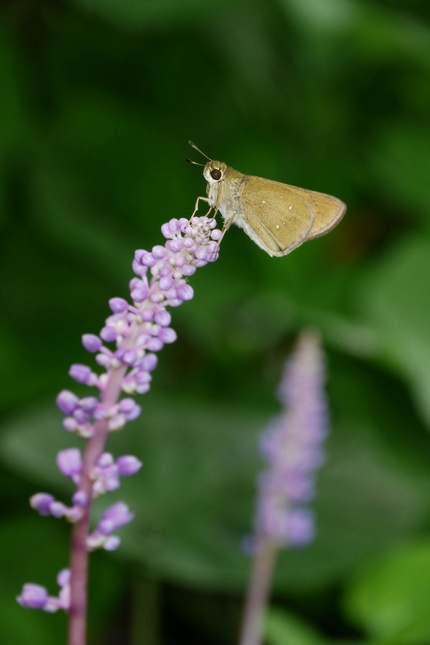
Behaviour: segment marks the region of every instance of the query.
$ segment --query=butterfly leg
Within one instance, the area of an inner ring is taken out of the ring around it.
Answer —
[[[203,202],[209,203],[209,202],[208,198],[202,197],[198,197],[196,201],[194,210],[191,216],[190,217],[190,221],[196,214],[198,210],[200,201],[205,201]],[[208,216],[212,209],[212,206],[211,206],[205,216]]]
[[[210,220],[212,220],[216,219],[216,214],[217,216],[218,211],[217,207],[215,207],[211,206],[209,210],[207,212],[205,216],[208,217],[212,210],[212,215],[210,218]]]
[[[224,220],[223,228],[222,229],[222,235],[218,242],[218,247],[219,247],[223,239],[225,234],[232,224],[233,223],[236,216],[236,212],[235,212],[226,220]]]

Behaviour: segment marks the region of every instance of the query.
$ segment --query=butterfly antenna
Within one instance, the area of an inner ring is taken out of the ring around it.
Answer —
[[[188,144],[197,151],[203,156],[210,161],[212,161],[213,160],[209,157],[203,152],[190,140],[189,139]]]
[[[196,162],[197,161],[192,160],[188,158],[186,158],[186,162],[191,164],[203,167],[205,166],[205,164]]]

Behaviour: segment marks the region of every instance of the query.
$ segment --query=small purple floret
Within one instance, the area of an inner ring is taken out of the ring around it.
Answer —
[[[71,366],[69,371],[69,375],[75,380],[80,383],[89,384],[90,382],[92,373],[90,368],[87,366],[79,364],[75,364]]]
[[[34,609],[41,609],[49,613],[53,613],[60,609],[67,610],[70,605],[70,570],[64,569],[57,575],[57,582],[60,587],[60,591],[58,597],[50,597],[45,587],[31,583],[24,584],[21,594],[17,598],[18,603],[27,608]]]
[[[47,603],[48,599],[48,594],[47,590],[43,587],[36,584],[29,583],[24,585],[21,595],[17,597],[18,602],[23,606],[28,608],[35,609],[44,609]]]
[[[59,469],[66,477],[75,478],[80,475],[82,464],[81,454],[80,450],[73,448],[60,451],[57,455],[57,465]]]
[[[109,535],[117,529],[130,522],[134,518],[134,514],[130,512],[128,506],[122,502],[118,502],[107,509],[103,515],[98,527],[98,530],[105,535]]]
[[[109,305],[113,313],[122,313],[128,310],[128,302],[124,299],[117,297],[109,299]]]
[[[79,400],[77,396],[71,392],[67,390],[63,390],[63,391],[59,393],[56,400],[57,404],[61,411],[65,414],[71,414],[75,410],[79,403]]]
[[[133,475],[139,471],[142,466],[142,462],[133,455],[125,455],[117,458],[117,464],[119,472],[122,476],[129,476]]]
[[[38,493],[33,495],[30,499],[30,505],[36,510],[37,510],[40,515],[46,516],[51,514],[50,508],[55,499],[52,495],[45,493]]]
[[[90,352],[95,352],[99,351],[102,346],[102,342],[100,338],[93,334],[84,334],[82,337],[82,343],[85,349]]]

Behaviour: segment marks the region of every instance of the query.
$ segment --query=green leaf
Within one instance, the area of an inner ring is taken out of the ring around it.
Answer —
[[[406,380],[420,412],[430,428],[430,326],[429,322],[430,302],[430,291],[428,283],[430,248],[430,241],[426,236],[414,237],[410,236],[382,257],[369,273],[367,279],[363,281],[356,298],[367,323],[376,335],[380,358],[389,365],[397,369],[401,377]]]
[[[129,28],[135,28],[145,25],[176,23],[198,18],[214,12],[218,12],[231,5],[231,1],[219,0],[215,6],[210,3],[205,3],[200,0],[183,0],[179,2],[172,0],[74,0],[76,4],[82,6],[92,13],[96,13],[107,20],[117,23]]]
[[[58,591],[56,576],[59,571],[67,565],[67,532],[55,522],[33,522],[30,506],[29,510],[28,519],[14,518],[3,524],[0,533],[0,548],[2,555],[2,572],[0,589],[2,605],[0,616],[0,629],[3,634],[7,634],[7,640],[25,645],[40,643],[51,645],[64,641],[66,637],[66,618],[63,611],[53,615],[23,608],[15,601],[25,582],[33,582],[47,587],[50,594],[56,595]]]
[[[27,69],[24,64],[24,58],[14,37],[12,31],[7,29],[6,23],[1,22],[0,27],[0,57],[1,99],[0,111],[2,127],[0,129],[0,163],[11,154],[15,154],[23,146],[27,143],[31,131],[32,117],[28,107]]]
[[[411,124],[399,122],[384,128],[374,146],[372,154],[372,161],[378,180],[379,191],[386,203],[390,204],[397,213],[401,207],[408,219],[412,216],[430,228],[430,184],[428,180],[428,169],[430,161],[430,154],[428,144],[430,136],[430,129],[427,123],[423,124]]]
[[[379,642],[388,642],[393,645],[424,645],[430,641],[430,614],[428,608],[428,602],[430,595],[430,544],[426,541],[421,543],[409,544],[375,562],[359,575],[355,581],[351,584],[346,597],[346,605],[349,613],[355,622],[367,630],[368,634]]]
[[[265,620],[264,631],[267,645],[326,645],[328,642],[315,632],[311,627],[289,612],[283,611],[274,608],[269,610]]]

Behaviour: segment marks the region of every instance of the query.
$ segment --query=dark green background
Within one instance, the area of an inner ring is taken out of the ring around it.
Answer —
[[[282,364],[299,330],[308,324],[320,329],[326,350],[332,425],[326,468],[320,473],[316,506],[318,538],[308,550],[281,555],[268,631],[268,645],[318,645],[329,643],[424,645],[430,643],[430,286],[430,4],[425,0],[73,0],[3,1],[0,16],[0,164],[1,274],[0,297],[2,512],[1,524],[0,629],[10,643],[52,645],[65,642],[65,618],[23,610],[13,600],[25,581],[39,582],[55,592],[55,575],[67,562],[69,528],[57,520],[40,518],[27,505],[31,493],[47,489],[67,501],[72,490],[55,470],[56,450],[80,443],[63,431],[54,401],[58,390],[74,386],[67,374],[70,363],[92,360],[79,345],[82,332],[97,333],[108,313],[108,298],[126,295],[134,250],[162,243],[160,225],[172,217],[187,217],[206,186],[200,169],[183,163],[186,156],[201,160],[186,144],[191,137],[206,153],[246,172],[333,194],[347,202],[348,213],[335,231],[281,259],[270,258],[236,228],[224,238],[219,261],[198,271],[191,281],[196,298],[171,313],[179,341],[163,350],[150,393],[141,398],[142,416],[109,442],[113,453],[134,452],[145,464],[139,475],[125,482],[119,495],[136,513],[136,520],[121,532],[124,544],[116,554],[91,556],[91,644],[122,643],[153,645],[234,644],[249,565],[240,543],[251,527],[255,478],[260,466],[256,437],[278,407],[275,392]],[[117,497],[101,499],[97,512]]]

